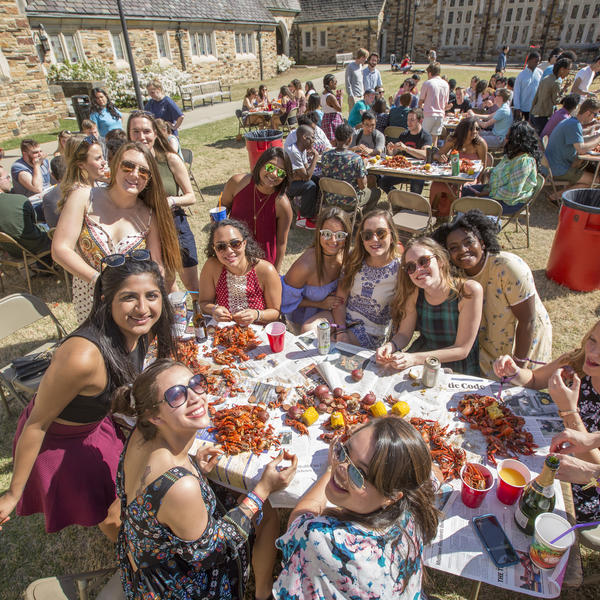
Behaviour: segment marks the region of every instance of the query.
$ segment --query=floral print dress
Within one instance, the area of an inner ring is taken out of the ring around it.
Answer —
[[[283,568],[274,586],[273,597],[282,600],[360,600],[374,599],[417,600],[421,597],[422,564],[421,560],[422,544],[417,535],[414,522],[410,515],[405,513],[400,523],[392,527],[385,533],[377,533],[351,522],[343,521],[331,516],[300,515],[276,544],[283,554]]]

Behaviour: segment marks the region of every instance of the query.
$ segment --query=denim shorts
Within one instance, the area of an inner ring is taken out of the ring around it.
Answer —
[[[173,213],[174,223],[179,243],[183,268],[194,267],[198,265],[198,259],[195,239],[184,211],[183,209],[177,208]]]

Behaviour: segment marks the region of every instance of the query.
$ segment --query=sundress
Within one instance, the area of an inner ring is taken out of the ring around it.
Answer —
[[[356,275],[347,300],[346,313],[346,323],[358,321],[360,322],[351,329],[363,348],[376,349],[385,342],[391,326],[391,309],[390,304],[394,294],[400,263],[400,259],[394,259],[384,267],[371,267],[365,261]]]
[[[414,520],[406,512],[398,525],[392,527],[385,533],[371,531],[354,523],[340,520],[332,516],[300,515],[276,544],[283,554],[283,568],[274,586],[273,596],[279,600],[354,600],[381,599],[418,600],[421,596],[422,566],[421,558],[422,544],[417,534]]]
[[[454,294],[438,305],[432,305],[427,302],[423,290],[419,289],[416,306],[417,316],[416,329],[421,334],[410,347],[407,352],[420,352],[445,348],[455,344],[458,327],[459,313],[458,305],[460,298]],[[462,360],[443,363],[444,367],[451,368],[454,372],[472,375],[479,375],[479,360],[478,343],[476,339],[467,357]]]
[[[146,488],[143,493],[127,503],[124,485],[123,452],[119,465],[116,482],[118,496],[121,500],[121,512],[122,524],[117,543],[117,556],[121,569],[121,579],[127,599],[154,600],[183,600],[200,599],[237,600],[244,597],[244,586],[248,579],[250,551],[248,543],[252,528],[252,522],[237,505],[227,512],[217,502],[214,492],[195,464],[196,474],[182,467],[174,467],[160,476]],[[197,540],[189,541],[179,538],[166,526],[161,524],[156,517],[164,496],[173,484],[186,475],[197,476],[208,515],[207,528]],[[131,566],[130,555],[135,563],[136,569]]]
[[[231,273],[225,268],[223,268],[218,280],[216,287],[216,303],[228,309],[232,314],[249,308],[253,309],[264,310],[266,306],[263,289],[262,291],[254,268],[244,275],[235,275]]]
[[[95,222],[90,215],[92,208],[93,196],[98,193],[99,188],[91,188],[90,193],[90,199],[89,204],[84,214],[83,224],[76,248],[81,257],[92,267],[99,272],[102,258],[111,254],[119,253],[123,254],[146,247],[146,241],[150,226],[152,214],[145,228],[134,234],[127,235],[117,242],[113,241],[109,234],[100,223]],[[73,300],[77,321],[80,325],[89,315],[93,303],[94,285],[74,275],[72,284]]]
[[[320,302],[336,291],[338,284],[338,280],[336,279],[322,286],[318,286],[306,285],[301,288],[296,288],[287,284],[283,275],[281,276],[282,288],[282,300],[281,311],[290,322],[301,325],[323,309],[315,307],[303,306],[299,304],[305,299],[314,302]]]
[[[600,430],[600,393],[594,389],[591,381],[591,377],[586,375],[582,379],[579,392],[578,407],[582,421],[587,431],[592,432],[596,432]],[[587,490],[583,492],[581,485],[572,484],[572,487],[575,507],[578,522],[588,522],[600,520],[600,494],[595,487]]]

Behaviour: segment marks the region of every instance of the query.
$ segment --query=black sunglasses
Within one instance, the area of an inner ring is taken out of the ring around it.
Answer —
[[[414,274],[418,268],[426,268],[430,265],[431,261],[436,256],[432,255],[425,255],[427,256],[422,256],[418,258],[416,262],[415,261],[411,261],[405,264],[403,268],[409,276],[410,275]]]
[[[343,442],[337,441],[333,448],[334,459],[339,463],[347,463],[347,470],[349,479],[353,485],[359,489],[365,488],[367,476],[362,469],[361,469],[354,464],[349,455],[347,448]]]
[[[125,254],[113,254],[103,257],[100,262],[101,272],[107,267],[119,267],[125,264],[126,260],[133,260],[138,262],[149,261],[151,260],[151,255],[149,251],[145,249],[137,249]]]
[[[177,408],[183,405],[187,401],[188,395],[188,389],[190,389],[197,394],[205,394],[208,390],[208,385],[206,377],[201,374],[195,374],[189,381],[187,386],[181,384],[170,387],[164,393],[164,401],[172,408]]]
[[[240,249],[244,241],[245,240],[234,239],[227,242],[216,242],[214,245],[215,250],[218,252],[225,252],[230,246],[234,250]]]

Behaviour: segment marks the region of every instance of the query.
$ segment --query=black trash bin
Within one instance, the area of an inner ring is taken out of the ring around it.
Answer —
[[[268,148],[276,146],[283,147],[283,132],[279,130],[265,129],[263,130],[251,131],[245,134],[246,144],[250,165],[250,169],[252,170],[260,155],[265,152]]]
[[[575,291],[591,291],[600,289],[600,202],[600,189],[588,189],[584,188],[565,191],[562,196],[563,202],[560,212],[558,225],[549,257],[546,271],[547,277]]]
[[[71,99],[74,111],[78,122],[79,130],[82,131],[82,123],[84,119],[89,119],[91,111],[91,106],[90,99],[88,95],[73,95]]]

